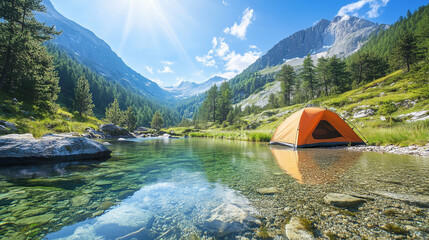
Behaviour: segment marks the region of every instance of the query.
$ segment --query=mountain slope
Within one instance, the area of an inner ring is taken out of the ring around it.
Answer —
[[[68,53],[68,55],[77,60],[95,72],[103,76],[110,81],[118,81],[122,86],[135,88],[145,95],[149,97],[163,98],[170,97],[170,94],[161,88],[154,82],[144,77],[127,66],[117,54],[113,52],[109,45],[95,35],[95,34],[72,21],[66,18],[56,11],[54,7],[49,0],[42,0],[47,9],[47,13],[39,13],[35,16],[39,21],[44,22],[48,25],[55,25],[57,30],[63,30],[62,34],[52,41]]]
[[[311,27],[297,32],[282,40],[254,63],[248,67],[245,71],[255,72],[266,68],[282,64],[286,61],[296,58],[302,58],[309,54],[317,54],[324,53],[329,56],[337,55],[341,57],[350,55],[359,48],[376,28],[377,24],[371,22],[364,19],[346,15],[342,17],[338,16],[331,21],[323,19]]]
[[[202,83],[197,83],[185,81],[183,81],[176,87],[170,87],[166,88],[166,90],[172,93],[178,98],[180,98],[185,99],[205,92],[211,87],[216,84],[216,85],[220,85],[222,82],[227,81],[227,79],[222,77],[216,76],[215,76]]]
[[[323,19],[316,23],[311,27],[297,32],[282,40],[240,74],[230,80],[230,85],[233,90],[234,102],[237,103],[253,94],[258,92],[263,89],[262,86],[257,86],[257,83],[268,83],[273,81],[273,77],[267,77],[271,80],[264,81],[265,75],[270,74],[272,75],[281,69],[281,65],[286,64],[297,66],[301,65],[305,56],[311,54],[314,61],[323,56],[327,57],[335,55],[342,57],[346,57],[352,54],[359,49],[367,40],[371,34],[381,29],[386,28],[386,25],[378,25],[364,19],[346,15],[347,16],[337,16],[331,21]],[[256,79],[250,81],[250,77]],[[255,84],[255,88],[250,87]],[[273,92],[271,90],[266,92]]]

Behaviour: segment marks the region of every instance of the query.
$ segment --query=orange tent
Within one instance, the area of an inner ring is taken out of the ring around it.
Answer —
[[[280,125],[275,132],[269,144],[277,144],[300,148],[305,147],[329,146],[346,145],[350,144],[353,145],[365,144],[362,139],[358,136],[348,124],[336,114],[326,109],[311,107],[307,107],[293,114],[283,122]]]

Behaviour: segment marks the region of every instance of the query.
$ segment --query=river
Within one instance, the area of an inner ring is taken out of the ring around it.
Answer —
[[[351,152],[345,149],[305,149],[297,151],[287,148],[258,143],[215,139],[193,138],[189,139],[135,139],[127,141],[111,141],[112,158],[106,161],[92,161],[49,164],[33,166],[9,166],[0,168],[0,235],[5,239],[210,239],[214,238],[237,239],[254,239],[264,231],[272,237],[283,238],[284,226],[292,216],[298,216],[309,220],[317,237],[361,238],[394,237],[429,238],[428,206],[417,202],[390,198],[387,194],[396,194],[411,198],[415,196],[425,198],[429,193],[429,158],[376,153]],[[329,193],[344,193],[363,196],[366,202],[351,209],[338,208],[325,203],[323,198]],[[392,225],[400,230],[396,232]]]

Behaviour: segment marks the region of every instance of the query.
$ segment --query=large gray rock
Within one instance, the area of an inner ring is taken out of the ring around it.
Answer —
[[[356,207],[361,204],[365,202],[367,200],[360,198],[351,196],[346,194],[334,193],[328,193],[324,198],[325,203],[339,207]]]
[[[361,118],[368,117],[374,115],[374,110],[373,110],[369,108],[370,109],[367,109],[361,110],[355,113],[354,112],[353,118]]]
[[[115,125],[116,124],[108,123],[110,124],[105,124],[100,127],[100,129],[106,136],[106,138],[135,138],[135,136],[130,133],[130,132],[123,128]]]
[[[285,227],[285,233],[289,240],[310,240],[315,239],[312,233],[305,229],[305,228],[301,222],[301,219],[297,217],[292,217],[290,221]]]
[[[17,129],[14,123],[11,123],[6,121],[0,120],[0,135],[1,133],[5,133],[16,132],[17,130]]]
[[[60,134],[43,136],[41,139],[35,139],[32,134],[10,134],[0,137],[0,164],[36,163],[42,161],[63,161],[89,159],[106,158],[110,157],[111,151],[101,143],[82,137],[74,137],[69,134]]]

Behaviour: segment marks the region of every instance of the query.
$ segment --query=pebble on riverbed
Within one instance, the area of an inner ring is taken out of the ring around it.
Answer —
[[[334,193],[328,193],[324,198],[325,203],[328,204],[338,207],[342,207],[349,208],[349,207],[354,208],[365,202],[365,200],[361,198],[354,197],[346,194]]]

